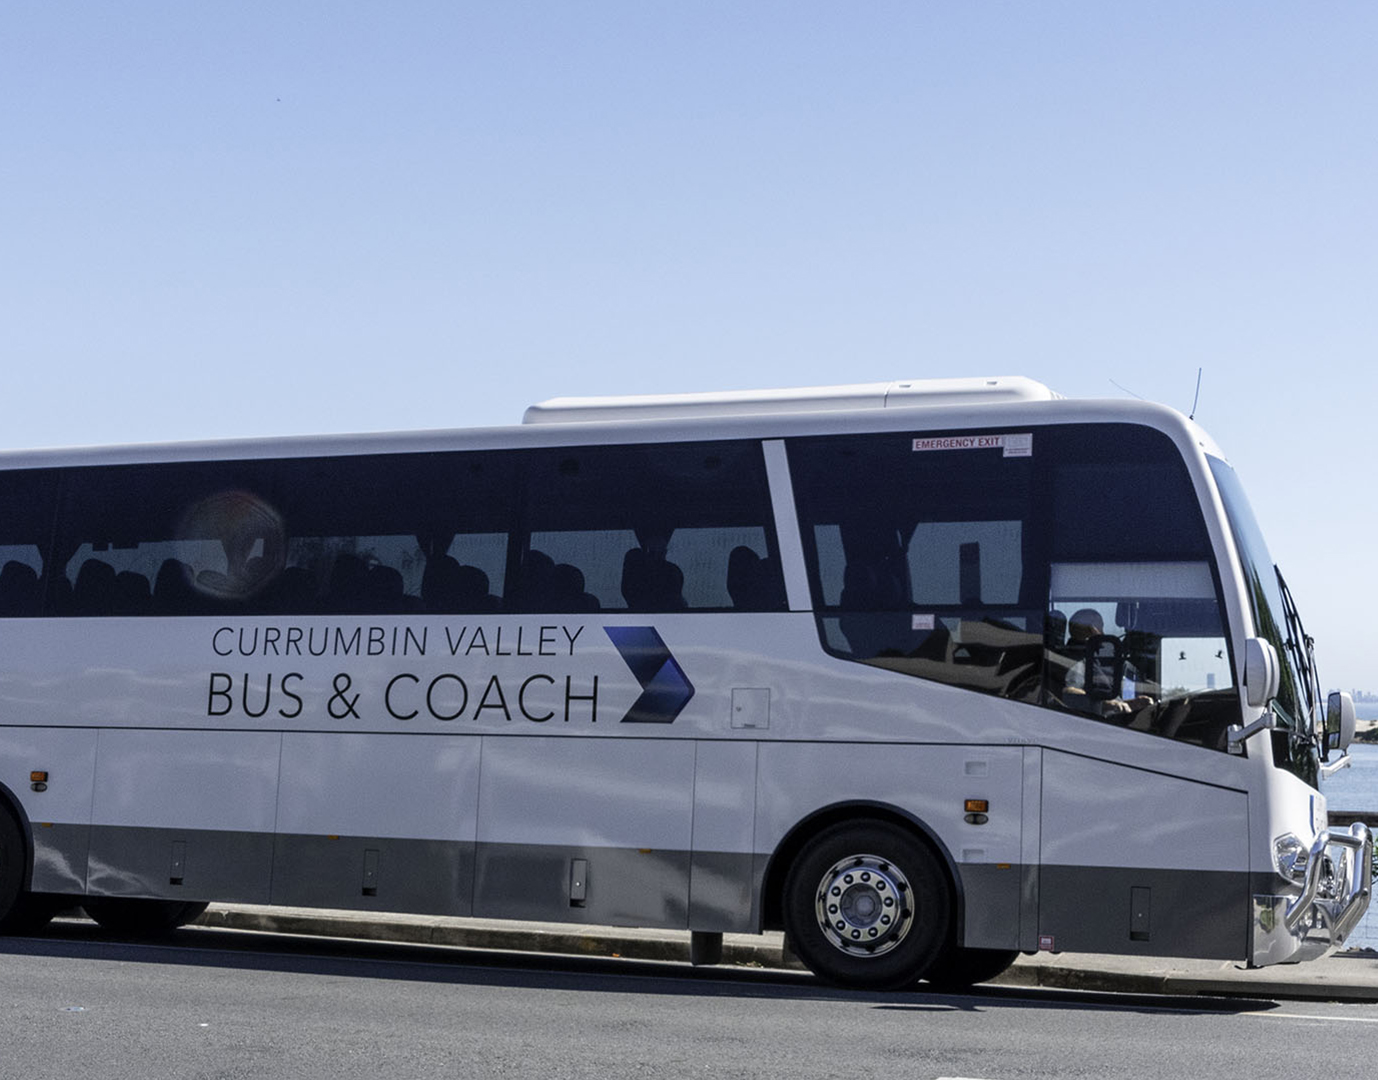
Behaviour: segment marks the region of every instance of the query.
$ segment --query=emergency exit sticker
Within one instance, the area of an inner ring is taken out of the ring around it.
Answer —
[[[954,450],[972,450],[1001,448],[1005,457],[1032,457],[1032,432],[1015,433],[914,438],[912,449],[916,452]]]

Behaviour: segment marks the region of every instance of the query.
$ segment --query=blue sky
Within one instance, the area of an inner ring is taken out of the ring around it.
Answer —
[[[1235,461],[1316,639],[1327,683],[1378,689],[1370,615],[1378,611],[1372,454],[1378,381],[1378,6],[1355,2],[750,2],[107,3],[10,1],[0,12],[0,370],[7,402],[0,447],[500,424],[546,396],[768,387],[955,375],[1026,374],[1078,398],[1135,394],[1189,410],[1201,367],[1199,418]]]

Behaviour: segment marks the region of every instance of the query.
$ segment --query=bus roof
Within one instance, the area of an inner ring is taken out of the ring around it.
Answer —
[[[917,407],[991,404],[1015,401],[1046,401],[1061,397],[1042,383],[1020,376],[976,378],[950,378],[769,390],[630,396],[553,398],[529,407],[523,419],[526,424],[575,423],[704,418],[741,415],[865,410],[892,407]]]
[[[1184,449],[1193,444],[1216,456],[1224,456],[1207,433],[1171,407],[1139,400],[1068,399],[1031,378],[1006,377],[986,379],[947,379],[795,389],[654,396],[556,399],[530,407],[521,426],[302,435],[0,451],[0,469],[46,468],[82,465],[416,452],[532,446],[744,438],[778,438],[802,434],[838,434],[859,431],[985,427],[994,424],[1014,429],[1046,423],[1140,423],[1173,435]]]

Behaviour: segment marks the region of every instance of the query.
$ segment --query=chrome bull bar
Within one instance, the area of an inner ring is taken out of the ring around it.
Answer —
[[[1373,841],[1369,828],[1364,823],[1355,823],[1345,832],[1321,831],[1310,848],[1305,885],[1301,894],[1286,907],[1283,922],[1289,933],[1326,938],[1330,946],[1341,946],[1368,909],[1372,890],[1373,858]],[[1340,849],[1340,856],[1332,859],[1329,850],[1332,846]]]

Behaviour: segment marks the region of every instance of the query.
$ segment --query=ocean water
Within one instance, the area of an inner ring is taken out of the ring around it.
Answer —
[[[1350,749],[1352,765],[1321,781],[1321,790],[1326,795],[1328,807],[1336,811],[1363,811],[1378,812],[1378,744],[1354,743]],[[1378,950],[1378,904],[1373,904],[1348,941],[1346,947]]]
[[[1339,811],[1361,811],[1378,812],[1378,744],[1366,743],[1354,743],[1350,749],[1352,765],[1321,781],[1321,788],[1331,809]]]

